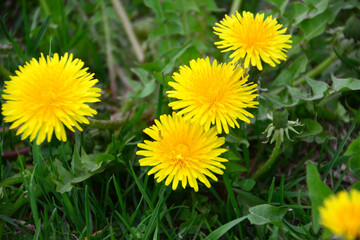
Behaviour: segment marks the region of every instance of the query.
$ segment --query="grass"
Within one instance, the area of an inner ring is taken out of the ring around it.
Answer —
[[[327,239],[332,236],[329,230],[320,225],[317,208],[328,194],[351,189],[359,189],[359,112],[359,40],[356,28],[351,28],[349,19],[357,14],[359,6],[355,1],[346,3],[330,0],[322,0],[313,6],[310,1],[187,1],[183,0],[87,1],[15,1],[5,0],[0,12],[0,78],[2,85],[27,61],[45,54],[70,52],[82,60],[99,81],[98,87],[102,89],[101,103],[92,105],[99,112],[81,132],[68,133],[69,142],[63,143],[54,138],[51,142],[38,145],[22,139],[1,119],[0,163],[0,239],[270,239]],[[242,11],[262,12],[276,17],[292,36],[293,46],[289,51],[287,60],[276,67],[264,66],[264,71],[250,70],[251,80],[258,84],[259,108],[250,110],[254,117],[250,124],[240,123],[240,128],[231,130],[223,147],[229,150],[221,156],[229,160],[224,174],[209,189],[200,183],[198,193],[189,188],[173,190],[163,182],[157,183],[147,167],[140,167],[137,144],[148,138],[142,131],[162,115],[171,113],[166,92],[171,89],[167,82],[172,81],[172,74],[192,59],[209,56],[223,62],[229,61],[229,54],[220,52],[213,44],[218,39],[211,28],[227,14]],[[298,119],[305,125],[296,127],[300,134],[290,133],[291,141],[285,137],[284,142],[264,143],[266,134],[262,133],[271,122],[266,116],[278,108],[286,108],[292,121]]]

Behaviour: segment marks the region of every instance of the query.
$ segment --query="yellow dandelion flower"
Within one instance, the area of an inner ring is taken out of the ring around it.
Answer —
[[[250,62],[252,66],[256,66],[259,70],[263,69],[260,58],[273,67],[281,62],[278,60],[286,60],[286,49],[291,47],[290,43],[293,43],[290,39],[291,35],[284,35],[287,29],[287,28],[279,29],[283,26],[277,22],[276,18],[268,17],[264,20],[264,14],[256,14],[255,19],[253,14],[250,12],[243,11],[242,16],[237,12],[230,17],[226,14],[224,19],[218,23],[217,22],[213,28],[215,34],[219,35],[221,40],[215,43],[220,49],[224,49],[223,52],[234,51],[230,56],[233,63],[245,58],[244,67],[248,69]]]
[[[13,122],[10,128],[13,129],[19,127],[17,131],[17,135],[22,134],[22,140],[30,136],[30,142],[37,138],[36,144],[41,144],[47,136],[47,140],[50,141],[54,131],[57,138],[62,141],[67,141],[64,125],[73,132],[75,127],[81,131],[80,123],[88,124],[89,122],[86,116],[92,116],[97,113],[85,103],[98,102],[101,89],[93,87],[99,80],[93,78],[94,74],[87,73],[87,68],[82,68],[84,64],[80,59],[73,59],[73,55],[67,53],[59,59],[59,55],[55,53],[53,57],[44,58],[43,53],[38,61],[34,58],[24,65],[19,67],[19,71],[16,71],[16,76],[11,76],[11,80],[5,82],[4,94],[2,96],[5,102],[2,106],[2,112],[5,122]]]
[[[246,107],[253,108],[259,103],[253,100],[259,95],[255,93],[257,84],[247,83],[248,79],[243,69],[230,63],[218,64],[215,59],[211,65],[209,58],[204,59],[191,60],[189,66],[181,66],[178,73],[173,73],[173,78],[176,82],[169,82],[169,85],[175,89],[171,91],[167,91],[168,97],[179,99],[169,104],[174,110],[182,109],[178,114],[184,114],[186,119],[192,118],[192,121],[198,121],[207,131],[214,123],[219,134],[224,128],[225,133],[229,133],[229,129],[228,125],[233,128],[239,126],[237,119],[250,123],[249,117],[254,118],[252,114],[245,110]]]
[[[342,191],[335,195],[333,195],[328,198],[324,200],[323,206],[319,208],[320,215],[321,219],[321,224],[332,231],[334,234],[343,236],[347,239],[351,239],[360,238],[360,192],[356,190],[351,190],[350,192]]]
[[[164,115],[160,116],[160,121],[155,120],[155,124],[150,127],[145,129],[144,132],[151,137],[154,141],[145,140],[144,143],[139,143],[138,147],[144,150],[139,150],[136,154],[145,157],[139,160],[141,166],[151,166],[152,168],[147,175],[155,174],[158,183],[166,178],[165,185],[169,185],[172,181],[172,189],[175,190],[181,181],[184,189],[188,183],[196,192],[199,189],[197,179],[210,189],[211,185],[206,175],[215,181],[219,179],[212,173],[222,174],[225,167],[221,162],[228,162],[225,158],[218,157],[227,150],[219,147],[224,144],[225,140],[223,137],[217,137],[216,129],[212,128],[206,131],[197,124],[184,119],[183,117],[174,113],[171,115]]]

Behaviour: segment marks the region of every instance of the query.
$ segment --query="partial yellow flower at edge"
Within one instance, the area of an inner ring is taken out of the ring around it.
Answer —
[[[79,123],[83,123],[88,124],[89,122],[86,116],[92,116],[98,112],[91,108],[86,103],[98,102],[99,100],[101,89],[93,87],[99,80],[93,78],[94,74],[88,73],[86,68],[82,68],[84,64],[80,59],[73,59],[73,55],[66,53],[60,58],[56,52],[53,57],[44,57],[42,53],[38,61],[34,57],[23,66],[19,66],[19,71],[16,71],[16,76],[10,76],[11,80],[5,82],[4,94],[2,96],[5,102],[2,106],[2,113],[5,122],[13,122],[10,128],[13,129],[19,127],[17,131],[17,135],[22,134],[22,141],[29,136],[31,142],[37,137],[36,144],[40,144],[47,138],[50,142],[54,131],[56,137],[61,141],[66,141],[67,139],[64,126],[74,132],[74,127],[82,131]]]
[[[360,238],[360,191],[352,189],[350,192],[342,191],[324,200],[323,205],[319,209],[321,221],[321,224],[330,230],[336,235],[344,236],[347,240],[358,238]]]
[[[152,167],[147,175],[155,174],[155,178],[159,183],[165,179],[165,185],[168,186],[172,181],[172,189],[175,191],[180,181],[183,188],[187,187],[187,182],[197,192],[199,188],[197,180],[203,183],[210,189],[211,185],[207,177],[215,181],[219,179],[212,173],[222,174],[225,167],[221,162],[227,162],[227,160],[218,156],[228,150],[219,147],[225,143],[225,138],[217,136],[216,130],[212,128],[205,132],[197,123],[193,123],[174,113],[171,115],[164,115],[160,116],[160,121],[155,119],[155,124],[143,131],[153,139],[153,141],[146,140],[136,146],[141,149],[136,154],[145,157],[139,160],[141,166],[148,166]]]
[[[167,91],[168,97],[178,99],[168,105],[175,110],[182,109],[177,113],[180,115],[184,114],[184,118],[199,122],[207,131],[214,123],[218,133],[224,132],[229,134],[229,126],[232,128],[239,127],[237,119],[250,123],[249,117],[254,118],[252,114],[245,110],[245,108],[255,108],[258,102],[254,100],[258,95],[256,93],[256,84],[248,83],[248,76],[245,76],[244,69],[229,63],[218,64],[215,59],[211,65],[209,58],[204,59],[191,60],[188,66],[180,66],[179,73],[175,72],[173,76],[174,81],[168,83],[175,90]]]
[[[214,32],[222,40],[214,43],[224,52],[234,51],[230,56],[233,63],[237,63],[240,59],[244,59],[244,68],[248,68],[250,64],[257,67],[259,70],[263,70],[261,60],[274,67],[281,62],[278,60],[286,60],[286,55],[287,49],[291,48],[292,41],[290,39],[291,35],[285,35],[287,28],[281,29],[282,25],[277,22],[276,18],[269,16],[264,20],[264,14],[256,14],[255,19],[253,14],[250,12],[243,11],[242,17],[238,12],[230,17],[226,14],[224,19],[219,22],[221,23],[215,23]]]

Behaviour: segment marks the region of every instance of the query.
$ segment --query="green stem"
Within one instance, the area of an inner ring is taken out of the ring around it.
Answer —
[[[281,143],[280,135],[276,140],[275,148],[274,149],[271,155],[267,161],[252,177],[252,179],[256,180],[267,171],[268,171],[275,161],[278,155],[280,149]]]
[[[319,75],[320,74],[332,64],[337,58],[336,54],[335,53],[326,58],[325,60],[312,70],[302,76],[296,80],[291,82],[294,83],[291,85],[295,86],[295,87],[300,85],[305,82],[307,77],[312,78],[313,78]],[[270,92],[270,94],[276,94],[282,91],[285,87],[280,87]]]
[[[112,3],[114,7],[116,13],[120,19],[126,33],[128,37],[134,52],[137,58],[137,59],[140,63],[144,61],[145,56],[140,44],[136,36],[130,21],[124,8],[120,0],[112,0]]]
[[[240,9],[242,2],[242,0],[234,0],[232,4],[230,12],[229,11],[230,16],[235,14],[238,9]]]
[[[106,50],[106,55],[108,67],[108,72],[110,81],[110,85],[113,98],[116,102],[118,98],[117,91],[118,90],[115,75],[115,68],[113,58],[112,50],[111,37],[110,33],[108,20],[104,1],[101,1],[102,15],[105,36]]]
[[[163,85],[160,83],[159,87],[158,98],[156,113],[156,118],[159,118],[162,113],[163,97]]]
[[[331,55],[321,63],[315,68],[309,72],[298,79],[294,81],[294,86],[298,86],[304,82],[305,82],[306,78],[307,77],[312,78],[317,76],[323,72],[326,68],[330,66],[330,64],[334,62],[337,58],[336,54],[334,53]]]
[[[124,122],[124,120],[123,119],[117,120],[101,120],[89,119],[89,127],[100,129],[117,129],[121,127]]]

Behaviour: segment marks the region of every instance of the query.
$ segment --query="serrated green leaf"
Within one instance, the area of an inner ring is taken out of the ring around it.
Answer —
[[[265,93],[261,95],[272,103],[274,108],[288,107],[292,107],[295,106],[299,103],[300,99],[296,98],[290,99],[286,98],[282,98],[278,95],[268,94],[269,93]]]
[[[313,163],[309,162],[308,161],[306,168],[306,177],[307,185],[311,202],[312,209],[312,213],[314,229],[315,233],[319,232],[320,227],[319,220],[320,217],[318,208],[322,205],[323,200],[332,194],[331,190],[327,185],[323,183],[320,177],[316,167]]]
[[[75,175],[80,175],[84,173],[85,172],[85,168],[84,170],[81,162],[81,158],[78,152],[77,147],[78,149],[77,145],[75,145],[73,153],[73,155],[71,163],[71,172]]]
[[[313,92],[312,97],[311,97],[306,100],[313,100],[322,98],[329,87],[326,82],[322,81],[320,81],[314,80],[308,77],[306,77],[306,81],[310,86]]]
[[[256,183],[256,181],[252,179],[244,179],[239,182],[239,186],[245,191],[251,191],[255,185]]]
[[[329,2],[329,0],[304,0],[305,3],[310,4],[314,9],[308,14],[312,17],[316,16],[322,13],[327,9]]]
[[[306,70],[306,68],[308,61],[306,55],[302,55],[296,59],[290,66],[289,68],[283,70],[273,82],[274,86],[282,86],[288,84],[290,85],[293,79],[297,78],[298,76]]]
[[[359,180],[360,178],[360,154],[353,156],[349,159],[349,167],[350,169]]]
[[[309,93],[302,91],[298,88],[291,87],[289,86],[287,87],[292,97],[300,99],[307,101],[311,101],[323,98],[325,93],[328,89],[328,85],[324,82],[323,81],[319,81],[313,80],[307,77],[306,76],[306,80],[307,82],[310,86],[312,90],[312,93]]]
[[[244,172],[248,170],[243,166],[235,162],[229,162],[227,163],[226,164],[226,169],[229,174],[238,173]]]
[[[144,84],[148,83],[150,79],[149,78],[149,72],[146,70],[142,68],[131,68],[131,71],[137,75],[142,83]]]
[[[165,24],[161,24],[156,27],[151,33],[148,39],[149,40],[150,40],[156,37],[168,36],[177,34],[184,35],[184,31],[183,27],[181,23],[177,21],[170,21],[172,22],[168,22]]]
[[[358,138],[351,143],[343,155],[347,155],[360,154],[360,137]]]
[[[301,137],[305,137],[314,136],[321,133],[323,131],[323,127],[317,122],[313,120],[309,119],[302,119],[301,122],[305,125],[303,133],[299,136]]]
[[[144,4],[150,8],[155,12],[156,18],[160,20],[160,21],[164,21],[165,17],[166,16],[163,16],[161,9],[161,5],[159,4],[161,4],[159,0],[144,0]]]
[[[142,88],[142,90],[137,94],[133,96],[139,98],[144,98],[148,96],[154,92],[157,85],[156,81],[155,80],[154,78],[153,80],[152,80],[144,85]]]
[[[107,162],[115,160],[115,159],[114,155],[110,154],[99,154],[101,155],[97,155],[95,159],[96,163],[99,164],[102,162],[106,163]]]
[[[313,18],[307,19],[303,21],[298,25],[305,35],[305,39],[309,40],[321,34],[325,31],[326,24],[329,24],[333,22],[337,14],[342,8],[345,4],[342,2],[338,2],[329,7],[322,13]]]
[[[253,224],[258,225],[262,225],[273,222],[280,222],[285,215],[288,210],[288,209],[284,208],[280,208],[267,204],[263,204],[256,206],[252,207],[249,209],[250,213],[248,216],[249,221]]]
[[[201,3],[196,1],[193,1],[189,0],[191,1],[186,1],[186,4],[183,4],[182,0],[180,3],[184,7],[186,12],[191,11],[198,12],[200,11],[199,4],[201,8]]]
[[[341,119],[346,123],[350,122],[350,117],[347,112],[347,111],[343,105],[339,102],[338,101],[336,109],[336,113],[339,117],[339,119]]]
[[[360,191],[360,182],[358,182],[354,184],[351,188],[351,189],[355,189],[359,191]]]
[[[239,204],[243,205],[247,208],[250,208],[259,205],[261,205],[267,203],[263,200],[252,194],[251,193],[239,190],[235,190],[237,194],[237,199],[239,203]]]
[[[184,54],[186,50],[192,46],[191,42],[189,42],[183,46],[179,48],[175,49],[174,50],[171,54],[171,55],[170,59],[166,65],[162,70],[163,74],[166,74],[164,75],[171,73],[173,68],[174,68],[176,61],[179,58]]]
[[[293,16],[292,16],[295,21],[295,24],[297,24],[301,22],[305,19],[307,18],[307,14],[309,9],[306,5],[300,2],[293,2],[292,7],[293,5]]]
[[[164,67],[166,64],[166,60],[164,59],[160,59],[153,62],[145,64],[139,64],[140,67],[146,70],[151,73],[156,72],[161,72],[161,71]]]
[[[360,137],[359,137],[351,143],[343,155],[345,156],[349,156],[353,155],[349,160],[349,167],[350,169],[359,180],[360,178]]]
[[[62,163],[57,159],[55,159],[55,165],[58,172],[58,174],[57,178],[54,178],[54,182],[56,183],[56,191],[62,193],[66,192],[71,191],[72,188],[71,181],[74,177],[74,175],[70,172],[68,171],[64,168]]]
[[[331,88],[337,92],[347,91],[354,90],[360,90],[360,80],[353,78],[338,78],[333,75],[331,77],[333,83]]]
[[[323,33],[325,29],[327,23],[330,23],[333,19],[334,16],[332,10],[328,10],[317,16],[316,17],[302,21],[298,26],[302,30],[304,34],[306,39],[309,40]]]
[[[202,2],[207,10],[211,12],[221,12],[225,10],[221,8],[218,8],[215,0],[203,0]]]
[[[95,159],[87,155],[84,149],[81,149],[81,162],[83,166],[83,168],[91,172],[93,172],[99,169],[101,166],[102,165],[101,162],[98,164],[96,163]]]
[[[289,0],[268,0],[266,1],[273,5],[277,8],[278,8],[281,14],[281,16],[284,12],[288,3],[289,3]]]
[[[248,146],[250,145],[247,139],[242,137],[237,136],[232,134],[228,134],[227,136],[226,134],[225,140],[226,142],[231,143],[241,144],[245,144],[246,147],[250,147]]]

